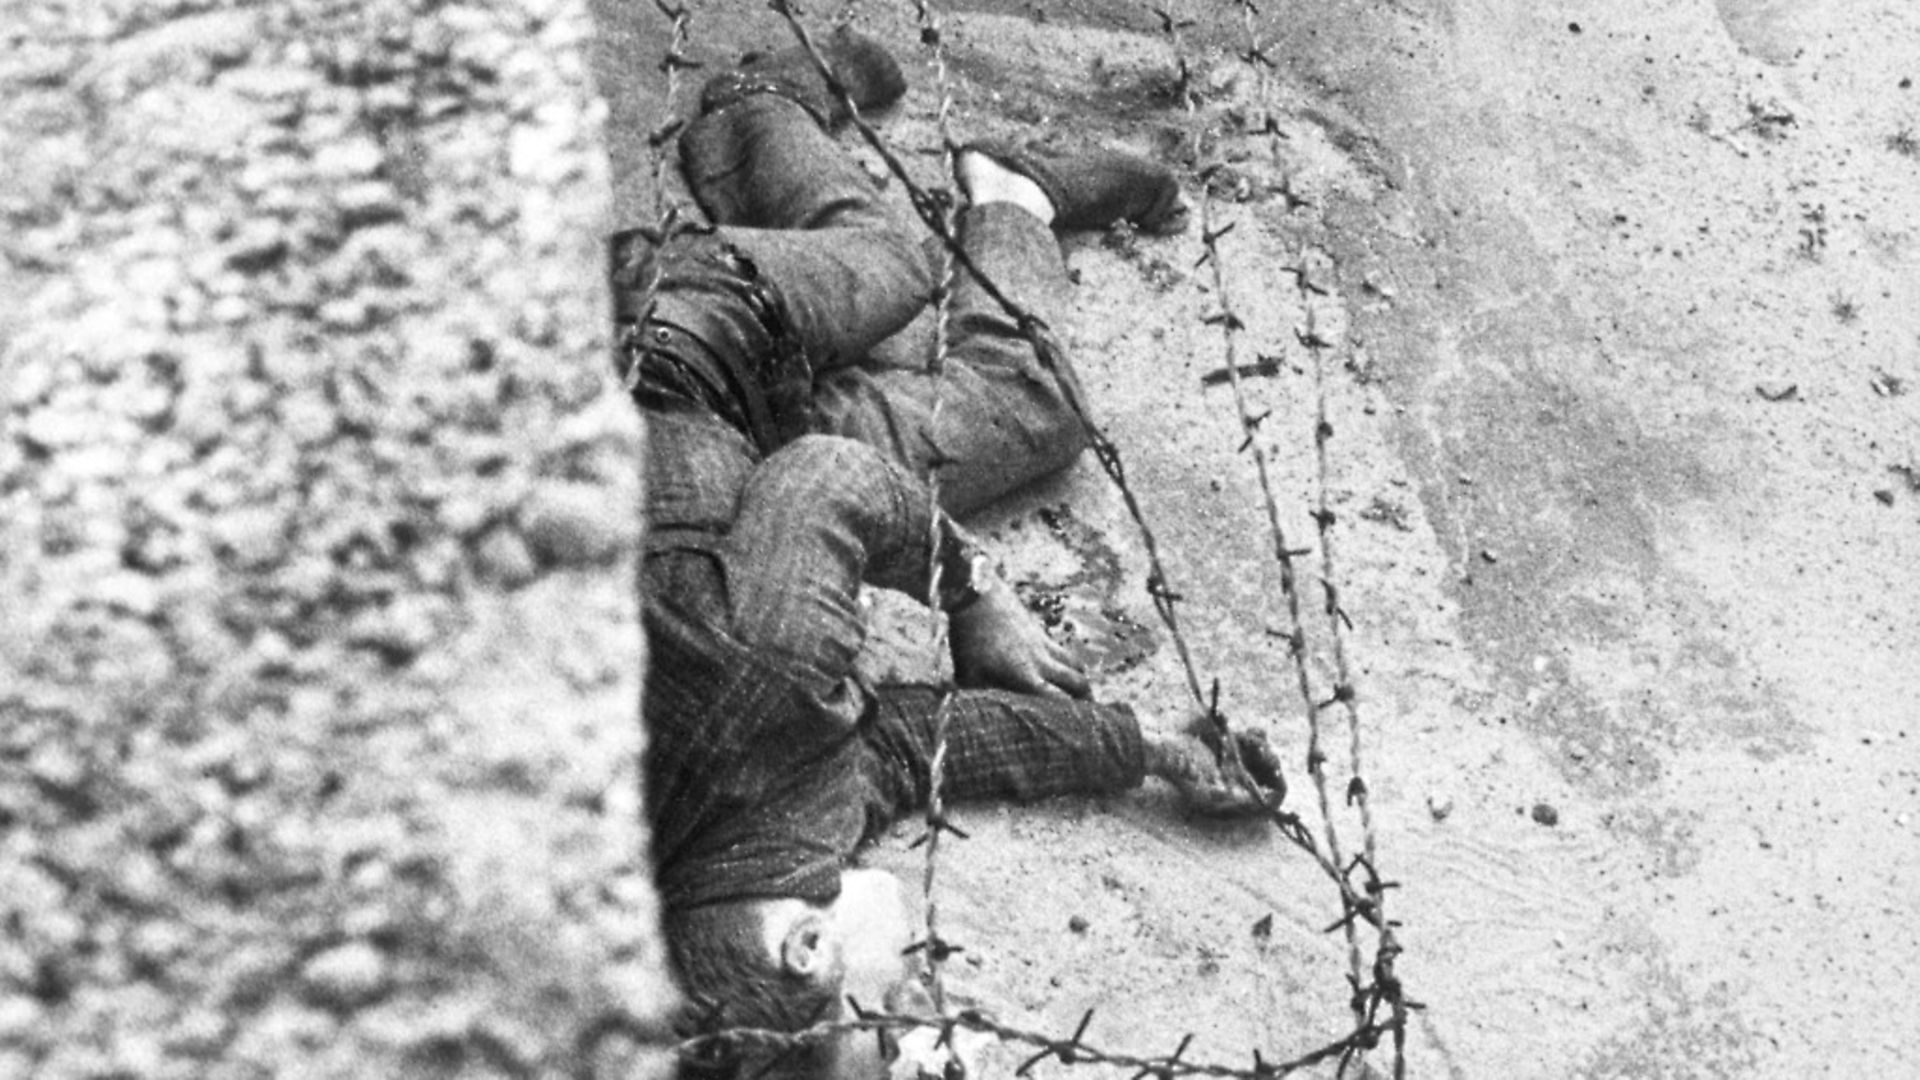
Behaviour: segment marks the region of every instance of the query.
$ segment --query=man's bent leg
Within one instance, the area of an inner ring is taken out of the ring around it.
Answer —
[[[933,270],[911,224],[889,205],[864,171],[799,105],[776,94],[754,94],[695,122],[682,137],[682,161],[692,189],[719,227],[715,235],[688,242],[689,257],[669,262],[654,317],[688,329],[714,349],[748,358],[775,346],[758,315],[736,303],[715,303],[717,290],[708,279],[716,266],[747,279],[748,288],[764,290],[774,300],[780,322],[817,371],[856,362],[878,343],[902,328],[925,306],[933,288]]]
[[[1054,367],[1043,361],[1018,324],[982,286],[962,271],[953,298],[947,366],[937,389],[941,409],[936,426],[933,407],[937,388],[924,372],[897,368],[850,368],[820,377],[813,402],[823,430],[872,443],[918,476],[941,461],[942,506],[955,515],[970,512],[1029,482],[1069,465],[1088,441],[1073,401],[1084,401],[1077,379],[1062,350],[1053,350]],[[1053,328],[1055,342],[1066,314],[1071,288],[1059,243],[1046,224],[1025,211],[1003,204],[988,203],[968,209],[961,224],[968,257],[1017,305]]]
[[[693,121],[679,139],[681,167],[694,197],[716,225],[764,229],[818,230],[842,228],[899,228],[908,225],[902,211],[889,204],[862,166],[797,103],[774,92],[750,95]]]

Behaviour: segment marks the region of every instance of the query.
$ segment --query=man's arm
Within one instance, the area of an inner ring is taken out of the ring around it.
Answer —
[[[1236,751],[1261,791],[1256,800],[1222,769],[1219,749],[1194,732],[1200,722],[1179,733],[1144,732],[1130,706],[993,691],[955,691],[947,707],[947,754],[943,768],[943,796],[957,801],[995,799],[1024,801],[1069,794],[1109,794],[1136,788],[1150,775],[1173,786],[1187,812],[1213,817],[1258,816],[1279,805],[1287,793],[1278,760],[1261,733],[1239,733],[1234,740]],[[924,685],[880,687],[874,723],[864,732],[870,789],[867,830],[870,836],[891,822],[927,806],[940,712],[940,693]]]
[[[1114,793],[1137,787],[1145,776],[1147,761],[1140,726],[1128,706],[989,690],[959,690],[952,694],[947,717],[948,752],[943,767],[943,793],[948,798],[1032,800],[1058,795]],[[871,777],[879,802],[875,827],[925,806],[929,793],[941,694],[925,686],[884,686],[877,691],[877,715],[865,738],[872,752]]]

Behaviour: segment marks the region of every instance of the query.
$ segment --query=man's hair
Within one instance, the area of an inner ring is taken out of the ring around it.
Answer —
[[[689,1035],[704,1035],[739,1027],[794,1033],[837,1015],[840,988],[837,980],[821,981],[786,970],[778,958],[768,955],[759,919],[749,905],[724,903],[667,913],[665,929],[670,956],[693,1005],[688,1017]],[[829,1046],[823,1042],[798,1047],[770,1047],[758,1041],[721,1042],[697,1060],[684,1063],[681,1075],[685,1080],[731,1078],[742,1080],[819,1077],[826,1071]]]

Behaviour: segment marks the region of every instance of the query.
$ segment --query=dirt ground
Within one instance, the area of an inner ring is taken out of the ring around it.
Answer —
[[[1920,942],[1909,915],[1920,807],[1920,574],[1920,297],[1920,11],[1899,3],[1820,5],[1808,0],[1642,0],[1604,5],[1506,0],[1397,0],[1263,5],[1251,28],[1275,65],[1263,84],[1235,4],[1171,4],[1177,43],[1148,5],[1007,0],[943,5],[961,137],[1007,134],[1128,146],[1175,161],[1195,199],[1213,165],[1227,297],[1218,296],[1197,229],[1175,239],[1072,238],[1081,307],[1069,337],[1089,390],[1162,542],[1196,662],[1236,721],[1265,729],[1287,753],[1295,807],[1314,818],[1280,584],[1252,465],[1221,369],[1223,301],[1245,321],[1239,359],[1279,358],[1248,380],[1288,537],[1312,545],[1318,387],[1332,426],[1327,487],[1381,852],[1410,995],[1425,1002],[1409,1050],[1413,1076],[1672,1077],[1899,1075]],[[1007,1020],[1065,1034],[1093,1007],[1090,1042],[1161,1054],[1192,1032],[1191,1058],[1238,1064],[1299,1053],[1339,1033],[1347,997],[1332,887],[1268,830],[1187,822],[1162,791],[1117,800],[968,810],[938,885],[959,991]],[[1111,485],[1091,462],[983,520],[1028,595],[1059,602],[1107,697],[1136,701],[1158,726],[1178,724],[1192,708],[1174,652],[1147,599],[1143,547]],[[645,132],[658,123],[664,22],[650,4],[597,5],[618,216],[650,214]],[[696,5],[691,52],[714,63],[790,39],[759,5]],[[878,123],[926,182],[939,183],[933,71],[916,60],[910,98]],[[812,14],[842,16],[919,58],[910,7],[868,0]],[[1335,343],[1323,381],[1293,335],[1307,315],[1286,268],[1305,264],[1331,291],[1311,302],[1315,330]],[[1315,684],[1333,685],[1317,575],[1306,581]],[[874,859],[919,880],[907,830]],[[1171,92],[1178,58],[1195,71],[1192,111]],[[1334,741],[1335,802],[1346,781],[1344,741]]]

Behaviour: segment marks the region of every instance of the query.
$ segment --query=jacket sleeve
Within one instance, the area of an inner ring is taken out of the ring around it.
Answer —
[[[1025,801],[1059,795],[1115,793],[1139,786],[1145,774],[1140,728],[1128,706],[987,690],[954,691],[948,709],[948,750],[943,773],[943,794],[951,801],[1001,799]],[[878,689],[875,714],[866,732],[871,792],[868,813],[868,834],[927,805],[940,702],[940,692],[926,686],[886,686]]]

